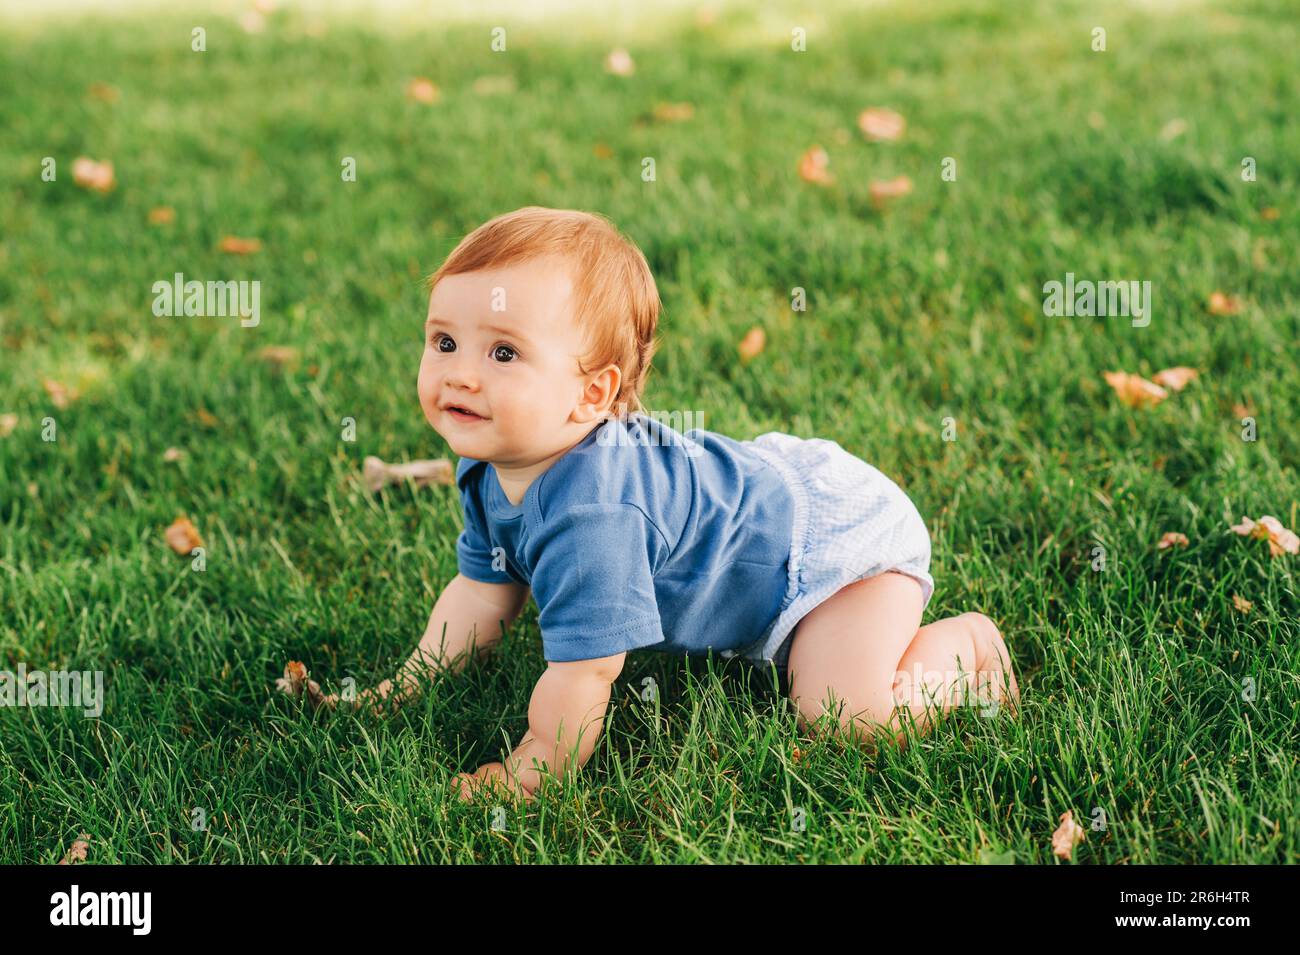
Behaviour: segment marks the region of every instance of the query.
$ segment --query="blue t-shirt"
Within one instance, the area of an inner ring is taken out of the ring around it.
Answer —
[[[741,649],[761,639],[784,605],[795,503],[781,476],[740,441],[697,428],[681,434],[654,417],[631,415],[603,422],[529,485],[521,505],[510,504],[490,463],[462,458],[456,472],[466,525],[457,542],[459,572],[468,578],[491,583],[517,582],[530,586],[537,604],[545,658],[552,663],[590,659],[644,647],[680,654]]]

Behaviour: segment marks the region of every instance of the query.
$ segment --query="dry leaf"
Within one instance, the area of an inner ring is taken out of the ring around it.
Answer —
[[[1207,304],[1207,308],[1210,314],[1218,316],[1235,315],[1241,310],[1241,300],[1235,296],[1230,296],[1220,291],[1215,291],[1210,296]]]
[[[99,162],[83,156],[75,159],[73,165],[73,176],[75,184],[81,187],[104,193],[110,192],[116,185],[113,165],[110,161]]]
[[[1153,406],[1167,398],[1168,393],[1164,388],[1137,375],[1123,372],[1104,372],[1104,378],[1115,391],[1122,402],[1129,407]]]
[[[883,141],[895,141],[901,138],[906,128],[906,122],[903,116],[892,110],[880,107],[870,107],[858,115],[858,126],[868,141],[876,142]]]
[[[195,412],[195,416],[201,425],[210,428],[217,428],[219,425],[219,419],[204,408],[199,407]]]
[[[76,400],[79,396],[79,392],[74,388],[70,388],[57,380],[46,378],[43,382],[43,386],[55,407],[59,409],[66,409],[71,402]]]
[[[617,76],[631,76],[635,71],[635,64],[627,50],[623,48],[616,48],[607,55],[604,62],[604,67],[607,72]]]
[[[656,104],[653,109],[654,119],[661,122],[681,122],[693,118],[695,111],[694,105],[688,102],[676,103],[661,102]]]
[[[879,210],[884,209],[890,201],[910,194],[914,188],[912,182],[908,176],[898,176],[893,179],[872,181],[869,186],[869,195],[872,205]]]
[[[1052,846],[1053,852],[1057,857],[1068,861],[1072,859],[1072,854],[1075,847],[1085,836],[1085,831],[1073,819],[1072,810],[1068,810],[1060,816],[1060,824],[1052,836]]]
[[[259,252],[262,247],[261,240],[256,238],[246,238],[227,235],[223,237],[218,244],[219,251],[230,254],[247,255]]]
[[[305,694],[314,708],[318,708],[326,702],[325,696],[321,690],[319,684],[309,678],[309,672],[301,661],[290,661],[285,665],[284,676],[276,681],[277,689],[295,699],[301,697]]]
[[[111,85],[100,82],[92,82],[88,88],[88,93],[91,98],[111,103],[117,101],[120,95],[119,91]]]
[[[1162,141],[1169,142],[1177,138],[1187,131],[1188,125],[1186,121],[1180,118],[1177,118],[1169,120],[1160,131],[1159,137]]]
[[[796,746],[792,748],[791,759],[793,765],[798,765],[801,761],[803,754],[799,747]]]
[[[180,516],[166,529],[164,534],[167,544],[178,554],[189,555],[194,548],[203,547],[203,542],[197,530],[190,520],[184,516]]]
[[[604,143],[597,143],[593,148],[593,155],[597,158],[606,160],[612,158],[614,154],[612,149]]]
[[[418,460],[401,464],[389,464],[374,456],[367,456],[363,463],[363,479],[371,492],[377,492],[389,484],[399,483],[408,478],[412,479],[417,487],[422,487],[437,484],[453,484],[455,479],[455,466],[447,459]]]
[[[819,145],[814,145],[803,154],[799,161],[798,170],[800,177],[805,181],[820,185],[829,185],[833,183],[833,178],[828,171],[829,157],[825,150]]]
[[[90,836],[84,832],[79,834],[77,838],[57,865],[71,865],[85,862],[87,858]]]
[[[298,349],[288,346],[281,346],[269,345],[262,348],[258,353],[259,358],[267,363],[277,370],[281,370],[287,367],[296,366],[298,359]]]
[[[175,210],[169,206],[160,206],[149,209],[148,218],[148,222],[153,225],[164,225],[173,223],[175,219]]]
[[[0,438],[8,437],[16,428],[20,419],[16,413],[5,413],[0,415]]]
[[[1183,534],[1179,532],[1167,532],[1162,535],[1157,545],[1158,551],[1176,546],[1185,547],[1189,546],[1189,539]]]
[[[1172,368],[1164,369],[1153,375],[1153,382],[1172,391],[1181,391],[1188,383],[1196,378],[1199,373],[1197,369],[1184,366],[1178,366]]]
[[[766,343],[766,336],[764,331],[761,327],[755,326],[749,330],[739,344],[738,349],[741,358],[746,361],[754,358],[762,352]]]
[[[502,95],[512,93],[516,90],[516,81],[512,75],[492,75],[482,76],[476,79],[473,85],[473,92],[478,95]]]
[[[1253,602],[1245,599],[1234,593],[1232,597],[1233,604],[1235,609],[1244,614],[1249,614],[1253,606]]]
[[[1300,553],[1300,536],[1283,526],[1277,518],[1270,515],[1264,515],[1257,522],[1243,516],[1241,524],[1231,526],[1231,530],[1237,534],[1267,541],[1271,557],[1276,557],[1286,553],[1295,554]]]
[[[1266,207],[1260,211],[1261,218],[1265,221],[1277,221],[1280,217],[1280,211],[1275,207]]]
[[[175,447],[168,447],[163,454],[163,460],[170,463],[180,461],[184,456],[184,451]]]
[[[413,101],[428,104],[433,104],[441,98],[441,92],[438,86],[426,77],[416,77],[409,81],[405,90],[406,97]]]

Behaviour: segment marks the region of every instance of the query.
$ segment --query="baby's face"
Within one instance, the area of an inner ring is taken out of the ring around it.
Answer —
[[[566,450],[586,429],[573,417],[584,396],[584,379],[577,364],[585,343],[573,320],[570,302],[572,285],[565,263],[541,258],[502,268],[442,277],[431,294],[418,382],[419,397],[428,421],[458,455],[510,467],[527,467]]]

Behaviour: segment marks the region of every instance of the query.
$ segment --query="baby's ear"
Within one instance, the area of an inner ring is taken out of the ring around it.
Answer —
[[[610,409],[621,385],[621,371],[617,365],[610,364],[588,376],[586,385],[573,414],[576,421],[584,423],[603,417]]]

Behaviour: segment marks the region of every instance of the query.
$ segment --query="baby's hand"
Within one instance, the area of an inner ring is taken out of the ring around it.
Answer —
[[[473,773],[461,773],[453,778],[453,789],[458,792],[459,800],[467,802],[472,801],[479,792],[486,792],[506,798],[521,795],[530,803],[534,798],[532,793],[510,777],[502,763],[486,763]]]
[[[382,682],[374,688],[365,690],[350,700],[342,700],[337,692],[322,696],[321,704],[333,710],[341,703],[347,703],[354,711],[368,706],[374,715],[382,715],[391,710],[394,706],[402,701],[402,695],[394,693],[392,679]]]

